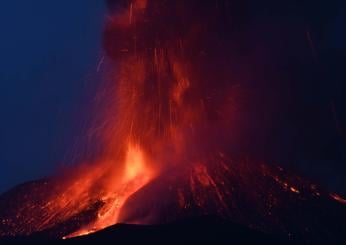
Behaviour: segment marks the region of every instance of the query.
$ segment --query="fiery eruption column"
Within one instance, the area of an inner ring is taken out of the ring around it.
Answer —
[[[207,161],[217,161],[212,163],[227,170],[228,166],[222,158],[223,150],[215,139],[222,140],[220,132],[226,132],[230,122],[232,108],[231,83],[225,81],[224,75],[214,77],[212,83],[202,76],[208,57],[204,57],[208,47],[215,37],[209,37],[200,23],[207,24],[203,19],[205,14],[202,10],[193,18],[189,18],[185,11],[191,11],[191,3],[158,1],[135,0],[133,1],[124,1],[110,18],[106,26],[105,37],[105,47],[109,55],[116,60],[116,73],[113,78],[115,89],[106,97],[113,98],[105,116],[106,123],[102,137],[106,147],[103,158],[98,164],[97,170],[93,171],[90,176],[102,176],[102,184],[94,177],[87,186],[82,187],[83,192],[87,192],[86,196],[90,199],[90,188],[100,184],[100,190],[91,194],[92,199],[103,200],[103,207],[99,210],[97,220],[69,236],[77,236],[101,229],[121,221],[129,222],[119,218],[126,217],[126,212],[119,217],[120,211],[129,197],[163,172],[171,172],[177,169],[191,172],[190,186],[196,193],[194,198],[202,207],[205,200],[197,195],[196,184],[213,189],[221,210],[227,206],[216,182],[208,173]],[[182,189],[178,194],[181,208],[186,205]],[[142,217],[131,221],[137,223],[150,222],[150,219]],[[217,25],[217,16],[211,16],[209,25]],[[219,3],[214,3],[212,11],[216,12],[222,7]],[[213,84],[222,84],[222,91],[218,90]],[[196,43],[203,42],[199,47],[194,47]],[[216,53],[221,51],[216,47]]]
[[[345,200],[336,195],[330,196],[314,184],[279,167],[233,157],[228,147],[238,124],[239,111],[236,106],[239,95],[239,78],[247,78],[233,67],[238,67],[233,42],[236,37],[229,31],[237,22],[229,16],[237,15],[233,1],[221,0],[214,1],[186,0],[169,1],[159,0],[127,0],[114,3],[108,0],[113,11],[106,22],[104,37],[104,48],[114,67],[107,78],[108,82],[101,94],[104,102],[100,110],[102,125],[96,125],[101,152],[95,160],[80,165],[64,176],[58,176],[40,186],[32,185],[33,200],[26,194],[16,198],[24,205],[11,206],[3,215],[1,235],[27,235],[37,232],[48,231],[55,237],[69,238],[88,234],[118,223],[152,224],[169,222],[182,218],[201,215],[218,215],[260,230],[300,239],[306,239],[330,236],[329,229],[339,229],[332,220],[340,214],[332,211],[326,215],[320,215],[319,210],[341,210]]]

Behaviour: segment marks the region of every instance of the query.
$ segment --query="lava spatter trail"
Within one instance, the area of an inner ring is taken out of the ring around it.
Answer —
[[[156,224],[169,222],[188,217],[204,215],[218,215],[260,230],[298,240],[310,241],[319,239],[330,240],[344,230],[340,225],[346,216],[345,201],[340,196],[328,194],[315,184],[281,168],[257,161],[233,156],[229,148],[230,139],[236,132],[238,111],[237,106],[239,75],[233,66],[238,67],[232,57],[234,50],[233,44],[234,35],[225,33],[224,29],[233,27],[234,6],[228,1],[196,1],[127,0],[116,3],[108,1],[113,8],[105,26],[104,45],[108,56],[114,63],[114,72],[110,72],[103,99],[107,106],[99,111],[103,120],[98,141],[104,148],[96,159],[49,179],[20,186],[0,197],[0,236],[32,235],[36,233],[47,234],[52,237],[67,238],[89,234],[117,223]]]

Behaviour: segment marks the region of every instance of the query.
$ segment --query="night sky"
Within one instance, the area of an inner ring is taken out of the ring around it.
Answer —
[[[80,111],[87,100],[92,86],[96,86],[98,79],[94,79],[98,61],[101,55],[101,46],[102,28],[105,15],[105,6],[103,1],[87,0],[63,0],[57,1],[35,0],[30,1],[15,0],[0,2],[0,27],[1,31],[0,46],[0,109],[1,113],[0,128],[0,193],[21,182],[42,177],[53,172],[64,160],[76,140],[77,132],[81,122]]]
[[[84,112],[94,95],[95,89],[100,82],[96,69],[102,54],[101,38],[106,9],[104,2],[100,0],[65,0],[57,1],[35,0],[29,1],[14,0],[0,2],[0,26],[1,30],[0,47],[0,109],[1,113],[0,128],[0,193],[19,183],[47,176],[60,166],[71,162],[71,152],[82,133]],[[298,66],[289,67],[285,71],[292,71],[290,78],[294,79],[296,73],[299,78],[289,84],[293,91],[286,101],[293,101],[287,111],[283,111],[276,120],[277,124],[270,140],[262,135],[259,128],[256,132],[249,147],[262,152],[267,151],[277,161],[293,166],[303,173],[317,180],[330,190],[346,194],[345,168],[346,156],[346,146],[345,133],[346,127],[345,94],[346,22],[346,9],[344,3],[333,1],[321,4],[316,1],[303,1],[298,11],[303,17],[312,38],[316,52],[315,63],[311,62],[298,72]],[[276,24],[274,16],[268,16],[259,20],[274,30],[280,29]],[[265,8],[257,2],[258,6],[250,6],[251,14],[261,10],[264,17]],[[280,8],[287,8],[287,14],[292,6],[280,3]],[[263,34],[263,40],[271,36]],[[263,137],[268,144],[263,144]]]

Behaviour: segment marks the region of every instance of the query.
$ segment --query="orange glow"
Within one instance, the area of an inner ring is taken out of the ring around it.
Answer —
[[[145,162],[143,153],[138,145],[134,145],[130,144],[127,150],[125,164],[126,168],[125,173],[124,179],[125,177],[125,181],[130,181],[140,176],[141,173],[142,175],[145,169]]]
[[[95,221],[75,232],[65,237],[67,238],[86,235],[115,224],[118,222],[118,217],[122,207],[128,198],[150,181],[154,176],[154,171],[149,167],[144,155],[144,154],[139,145],[130,142],[128,145],[124,161],[124,172],[119,175],[119,169],[112,173],[113,169],[108,169],[110,171],[110,175],[101,187],[102,189],[95,193],[95,197],[103,201],[104,203],[103,207],[99,210]],[[104,171],[107,171],[106,167]]]

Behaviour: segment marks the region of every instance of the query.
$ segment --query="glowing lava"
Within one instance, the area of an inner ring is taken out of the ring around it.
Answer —
[[[90,224],[67,236],[62,238],[66,238],[90,234],[91,233],[107,227],[117,223],[120,210],[128,198],[130,196],[141,188],[151,180],[154,176],[154,171],[149,168],[143,152],[138,144],[129,143],[126,153],[125,160],[125,166],[124,173],[120,175],[118,173],[114,173],[114,175],[110,175],[108,179],[96,195],[104,204],[102,208],[98,212],[96,220]]]

